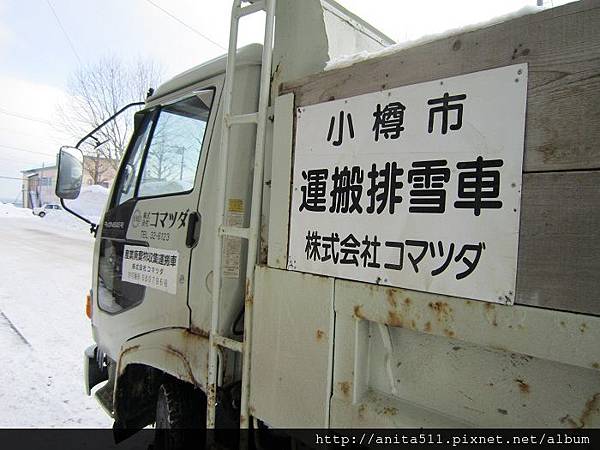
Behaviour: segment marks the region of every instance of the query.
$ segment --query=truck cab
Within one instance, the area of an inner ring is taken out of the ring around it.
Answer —
[[[233,17],[241,17],[261,8],[271,8],[278,21],[272,45],[273,63],[264,69],[264,45],[254,44],[235,50],[235,79],[225,86],[231,53],[202,64],[177,76],[153,90],[135,116],[135,128],[112,187],[100,224],[91,224],[96,237],[93,267],[93,282],[87,299],[94,343],[85,353],[86,390],[90,395],[95,385],[108,381],[94,392],[101,405],[114,418],[117,435],[155,423],[173,427],[181,424],[165,424],[157,414],[165,408],[166,396],[197,399],[185,415],[197,417],[206,407],[206,395],[231,400],[219,402],[220,408],[236,418],[232,423],[239,425],[242,367],[241,354],[226,348],[218,348],[216,369],[217,390],[209,384],[211,338],[222,335],[232,346],[242,346],[249,291],[247,273],[248,241],[241,236],[225,235],[217,251],[216,239],[222,226],[232,230],[250,227],[257,133],[256,120],[233,127],[227,134],[227,177],[224,181],[219,168],[223,150],[223,134],[232,113],[244,120],[260,109],[261,69],[270,78],[262,89],[267,102],[283,82],[321,70],[329,59],[345,53],[381,48],[394,42],[331,0],[298,2],[283,0],[276,2],[235,2]],[[268,107],[262,132],[265,136],[266,174],[260,181],[262,224],[256,261],[266,263],[273,123],[273,105]],[[80,185],[80,156],[76,147],[60,152],[57,191],[62,200],[76,198]],[[215,252],[220,255],[222,269],[219,280],[218,326],[212,326]],[[219,188],[224,183],[223,214],[219,214]],[[224,112],[224,97],[231,98]],[[201,420],[193,424],[202,428]]]

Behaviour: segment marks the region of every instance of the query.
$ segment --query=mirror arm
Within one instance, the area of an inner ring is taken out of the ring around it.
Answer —
[[[94,236],[95,238],[97,231],[98,227],[99,226],[88,219],[74,211],[67,206],[63,198],[60,198],[60,202],[63,208],[67,211],[75,216],[81,220],[89,224],[90,226],[90,231]]]
[[[108,123],[113,120],[119,115],[128,109],[135,106],[142,106],[146,103],[142,102],[133,102],[123,107],[110,117],[99,125],[86,135],[77,142],[75,148],[79,148],[87,139],[92,138],[94,134]],[[95,236],[96,236],[98,225],[81,215],[69,208],[65,203],[64,199],[60,198],[60,203],[64,209],[78,218],[83,221],[90,225],[90,232]]]
[[[75,147],[79,148],[81,144],[94,135],[94,134],[108,123],[113,120],[119,115],[123,112],[131,107],[138,106],[143,106],[146,102],[134,102],[125,106],[119,110],[109,118],[103,122],[95,128],[85,136],[79,140]]]

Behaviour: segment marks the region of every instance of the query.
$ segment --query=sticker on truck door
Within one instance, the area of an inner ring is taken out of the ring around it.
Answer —
[[[176,294],[177,284],[177,271],[179,256],[179,251],[131,245],[125,245],[123,254],[122,273],[122,280],[132,283],[164,291],[172,294]]]
[[[237,279],[240,275],[240,258],[242,245],[241,238],[228,236],[223,239],[223,277]],[[237,199],[233,198],[228,200],[228,206],[225,221],[226,226],[233,227],[242,227],[244,219],[244,203],[242,199]]]

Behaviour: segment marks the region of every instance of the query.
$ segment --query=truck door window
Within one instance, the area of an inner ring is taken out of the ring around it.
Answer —
[[[138,191],[138,197],[156,196],[188,192],[193,188],[207,123],[214,94],[213,90],[206,90],[199,94],[181,101],[162,108],[149,146],[142,171],[141,181]]]
[[[123,166],[116,186],[113,207],[120,205],[134,196],[136,181],[144,149],[150,133],[152,122],[150,113],[144,119],[138,131],[132,147],[129,153],[126,161]]]

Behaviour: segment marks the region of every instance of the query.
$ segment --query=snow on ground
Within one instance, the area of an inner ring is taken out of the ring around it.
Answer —
[[[52,211],[42,219],[33,215],[29,209],[16,208],[12,205],[0,204],[0,351],[3,365],[0,374],[0,427],[110,427],[113,423],[93,398],[85,395],[83,377],[83,353],[85,348],[93,343],[89,319],[85,315],[85,296],[91,285],[93,242],[88,225],[71,216],[65,211]],[[106,193],[93,188],[87,195],[98,199]]]
[[[73,233],[74,231],[80,237],[83,235],[90,235],[90,225],[74,216],[66,211],[59,210],[57,211],[49,211],[43,218],[39,218],[45,228],[53,228],[67,232]],[[85,216],[97,224],[98,218],[99,217]]]
[[[0,203],[0,218],[6,218],[8,217],[13,218],[17,217],[24,218],[34,218],[34,215],[32,214],[32,210],[28,209],[15,207],[13,204],[7,203]]]
[[[30,217],[38,221],[42,227],[51,228],[55,231],[61,232],[73,236],[74,233],[79,238],[90,236],[90,225],[65,210],[47,210],[44,218],[33,215],[30,209],[17,208],[10,204],[0,204],[0,217]],[[83,187],[79,197],[74,200],[66,201],[67,206],[79,214],[98,224],[108,197],[109,190],[105,187],[94,185]]]
[[[420,38],[392,45],[373,52],[364,51],[350,55],[343,55],[334,59],[329,61],[326,65],[325,70],[331,70],[350,66],[358,62],[395,53],[402,50],[459,34],[473,31],[487,27],[519,17],[535,13],[542,11],[545,7],[529,5],[511,13],[495,17],[483,22],[473,24],[458,28],[451,29],[441,33],[424,36]]]
[[[0,373],[0,428],[112,428],[112,420],[93,397],[89,397],[84,393],[83,363],[84,349],[93,344],[90,321],[85,314],[85,296],[90,287],[94,241],[89,232],[89,226],[63,211],[53,211],[44,218],[32,215],[31,210],[0,203],[0,354],[3,358]],[[54,440],[38,442],[45,435],[27,434],[21,447],[34,448],[66,448],[147,450],[152,439],[152,433],[138,434],[116,446],[112,440],[112,431],[104,433],[90,433],[74,435],[47,435]],[[105,191],[92,189],[92,195],[103,208]],[[88,205],[87,213],[100,215],[98,208],[94,209]],[[64,439],[76,439],[67,443]]]
[[[83,350],[92,343],[90,322],[85,315],[85,296],[91,285],[92,239],[50,226],[42,219],[35,217],[0,217],[0,252],[2,259],[0,266],[0,352],[3,358],[0,373],[0,427],[110,427],[111,421],[91,397],[85,395],[83,385]]]

